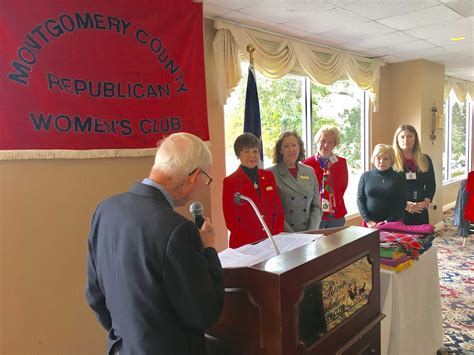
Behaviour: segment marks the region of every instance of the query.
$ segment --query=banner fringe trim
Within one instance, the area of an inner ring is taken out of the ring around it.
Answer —
[[[82,159],[126,157],[138,157],[153,156],[156,154],[157,148],[146,148],[144,149],[109,149],[87,150],[0,150],[0,160],[23,160],[46,159]]]

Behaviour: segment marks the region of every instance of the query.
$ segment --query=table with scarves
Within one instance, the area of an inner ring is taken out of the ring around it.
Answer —
[[[431,244],[434,238],[434,231],[432,225],[414,226],[406,226],[399,222],[390,224],[380,230],[381,300],[381,310],[386,316],[381,325],[381,354],[414,354],[418,355],[429,354],[434,354],[443,346],[443,333],[440,290],[437,255],[437,248]]]

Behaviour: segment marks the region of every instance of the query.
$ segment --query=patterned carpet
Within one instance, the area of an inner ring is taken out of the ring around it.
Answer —
[[[444,227],[442,231],[437,232],[434,242],[438,249],[438,260],[442,301],[442,306],[444,333],[444,343],[443,354],[474,354],[474,274],[474,237],[471,235],[463,248],[462,243],[463,238],[455,235],[457,231],[457,227],[453,227],[452,223],[453,215],[453,209],[444,213]]]

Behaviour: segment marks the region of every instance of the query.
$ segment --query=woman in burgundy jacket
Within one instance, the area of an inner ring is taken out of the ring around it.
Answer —
[[[344,226],[345,222],[345,216],[347,212],[343,197],[348,185],[348,172],[346,159],[336,155],[333,152],[340,142],[340,135],[337,128],[329,125],[324,125],[317,132],[314,139],[318,149],[318,153],[302,162],[310,166],[314,169],[321,190],[320,192],[322,212],[323,213],[320,228],[328,228]]]
[[[272,172],[257,168],[260,158],[260,143],[257,137],[250,133],[244,133],[237,138],[234,144],[234,150],[241,163],[236,171],[223,180],[223,209],[226,225],[230,232],[229,248],[235,248],[261,240],[268,237],[252,207],[248,202],[242,201],[237,205],[234,201],[234,194],[238,192],[252,199],[259,210],[272,235],[283,232],[284,226],[284,214],[278,193],[278,189]]]

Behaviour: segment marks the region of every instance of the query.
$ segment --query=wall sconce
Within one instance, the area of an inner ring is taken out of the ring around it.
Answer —
[[[438,110],[436,106],[436,103],[434,103],[431,109],[432,113],[431,120],[431,131],[430,140],[435,141],[437,137],[436,138],[437,126],[437,112]]]

